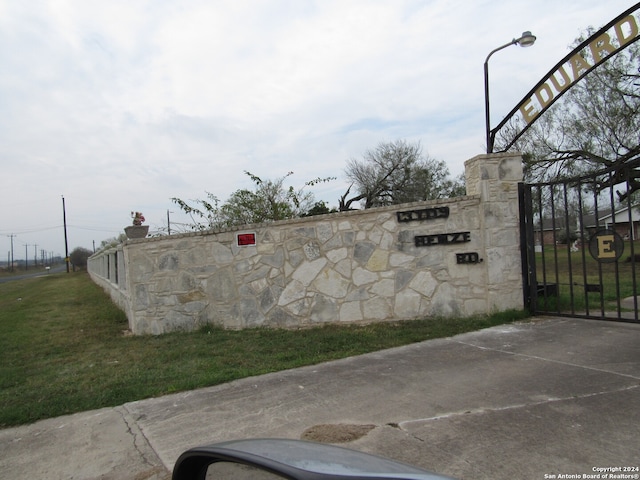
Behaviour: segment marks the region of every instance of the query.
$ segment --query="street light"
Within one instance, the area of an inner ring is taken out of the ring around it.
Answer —
[[[512,45],[519,45],[522,47],[530,47],[536,42],[536,37],[530,31],[524,31],[522,36],[491,51],[488,55],[484,63],[485,103],[486,129],[487,153],[492,153],[494,140],[491,135],[489,106],[489,89],[488,66],[489,59],[494,53]]]

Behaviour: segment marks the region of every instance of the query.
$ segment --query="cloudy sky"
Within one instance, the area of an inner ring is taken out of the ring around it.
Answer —
[[[167,227],[167,209],[173,223],[186,220],[169,198],[204,198],[209,191],[224,201],[234,190],[253,187],[244,170],[272,180],[293,171],[289,184],[299,188],[311,178],[335,176],[339,179],[310,190],[333,207],[346,187],[343,171],[348,158],[357,158],[380,142],[401,139],[420,141],[426,154],[446,162],[454,175],[462,172],[464,161],[484,152],[483,62],[490,51],[530,29],[539,39],[532,48],[509,47],[493,56],[490,61],[492,122],[493,126],[569,51],[568,47],[586,26],[599,27],[633,5],[633,1],[609,0],[487,0],[0,0],[0,259],[6,260],[13,236],[15,259],[32,258],[34,250],[64,254],[62,195],[66,205],[69,250],[79,246],[91,249],[105,239],[117,236],[130,221],[130,210],[142,210],[152,231]]]

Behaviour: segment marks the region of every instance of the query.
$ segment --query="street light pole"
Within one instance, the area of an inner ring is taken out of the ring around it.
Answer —
[[[488,154],[493,152],[494,139],[491,133],[490,121],[489,98],[489,84],[488,63],[491,56],[497,52],[512,45],[519,45],[523,47],[528,47],[533,45],[537,38],[529,31],[525,31],[520,38],[514,39],[510,42],[503,45],[491,51],[486,58],[484,65],[484,77],[485,99],[486,138],[487,152]]]

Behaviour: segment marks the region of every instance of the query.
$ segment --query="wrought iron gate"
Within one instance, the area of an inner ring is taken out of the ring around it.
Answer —
[[[621,167],[610,168],[593,175],[548,183],[520,184],[521,241],[525,306],[533,314],[545,314],[640,323],[638,309],[639,300],[638,270],[640,266],[640,203],[634,201],[633,191],[638,188],[636,176],[640,163],[636,162]]]

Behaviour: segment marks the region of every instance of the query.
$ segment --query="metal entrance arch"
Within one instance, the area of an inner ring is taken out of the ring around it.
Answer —
[[[632,172],[640,167],[640,160],[622,166],[616,166],[591,175],[547,183],[519,184],[524,305],[532,314],[576,317],[639,323],[640,281],[640,203],[633,200],[634,195],[623,195],[632,191]]]
[[[578,45],[549,71],[494,129],[490,129],[487,117],[487,153],[492,153],[494,149],[494,143],[497,136],[501,135],[503,128],[512,122],[516,122],[515,132],[508,138],[501,138],[500,152],[507,152],[542,114],[546,111],[574,85],[597,67],[640,39],[640,23],[636,17],[640,11],[640,1],[616,17],[595,33]],[[524,123],[523,127],[518,125],[518,119]]]

